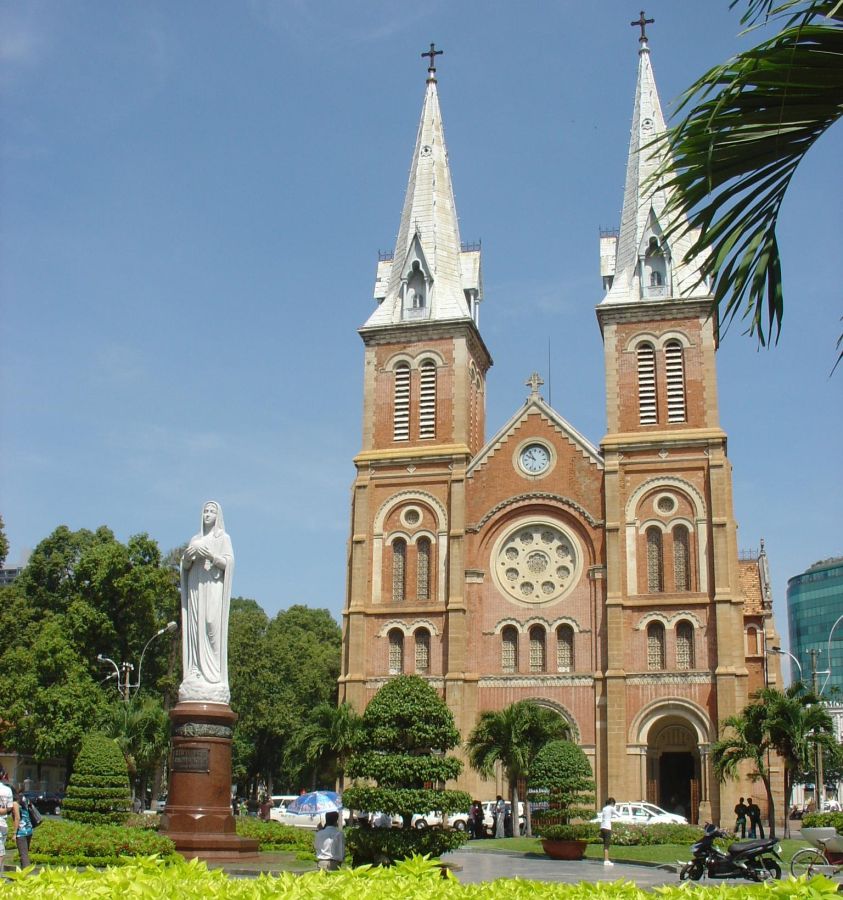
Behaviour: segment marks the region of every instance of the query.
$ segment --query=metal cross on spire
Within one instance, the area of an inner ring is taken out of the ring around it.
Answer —
[[[428,69],[429,77],[435,77],[436,68],[435,65],[435,56],[444,54],[444,51],[435,49],[435,45],[432,41],[430,45],[430,50],[426,52],[421,53],[421,58],[429,57],[429,62]]]
[[[645,16],[645,12],[641,10],[639,19],[629,23],[633,27],[638,26],[641,30],[641,35],[638,42],[646,42],[647,38],[645,29],[647,24],[653,24],[655,20],[652,18],[647,19]]]

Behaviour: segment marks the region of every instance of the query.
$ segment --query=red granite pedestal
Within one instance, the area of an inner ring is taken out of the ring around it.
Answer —
[[[237,836],[230,795],[232,779],[231,768],[232,728],[238,716],[226,704],[191,702],[182,702],[169,712],[173,731],[167,804],[162,816],[160,831],[174,841],[178,852],[187,858],[224,859],[246,859],[258,857],[259,842]]]

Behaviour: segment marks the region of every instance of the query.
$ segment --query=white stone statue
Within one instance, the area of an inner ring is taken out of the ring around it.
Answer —
[[[190,541],[181,561],[181,591],[183,666],[183,679],[179,691],[179,701],[209,702],[227,704],[230,699],[227,655],[229,614],[234,558],[231,541],[224,528],[223,511],[216,501],[208,501],[203,506],[200,530]]]

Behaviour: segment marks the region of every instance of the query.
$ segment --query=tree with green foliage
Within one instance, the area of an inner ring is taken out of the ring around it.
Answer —
[[[336,705],[341,633],[338,625],[328,611],[293,605],[270,620],[254,600],[232,598],[229,634],[229,670],[232,708],[240,715],[235,728],[233,757],[234,777],[244,793],[251,795],[260,781],[271,789],[277,781],[287,790],[298,790],[302,770],[301,760],[291,760],[286,748],[308,724],[312,711],[324,703]]]
[[[531,764],[542,747],[550,741],[569,737],[570,731],[568,723],[555,712],[530,700],[524,700],[512,704],[499,711],[484,711],[467,739],[466,746],[470,765],[485,778],[493,777],[496,764],[501,764],[509,786],[514,822],[518,822],[519,799],[518,780],[529,778]],[[526,804],[527,834],[531,836],[532,828],[529,804]]]
[[[168,751],[170,729],[168,716],[160,697],[135,695],[129,702],[115,701],[107,710],[100,723],[104,734],[115,741],[123,753],[127,766],[133,798],[137,795],[144,798],[147,784],[154,775],[155,768]]]
[[[562,824],[569,824],[572,819],[590,818],[594,814],[595,784],[591,766],[582,748],[568,740],[555,740],[547,743],[538,751],[530,769],[529,797],[535,802],[547,802],[547,810],[536,817]]]
[[[62,804],[62,813],[67,820],[95,825],[124,824],[130,811],[130,797],[127,768],[125,758],[116,741],[99,732],[93,732],[84,739],[76,761],[76,766]]]
[[[4,522],[1,514],[0,516],[0,567],[4,566],[9,550],[9,543],[5,531]]]
[[[752,694],[752,701],[738,714],[727,718],[723,725],[724,736],[712,745],[711,754],[715,773],[721,781],[739,777],[742,763],[749,762],[752,767],[749,778],[762,780],[767,798],[770,836],[776,836],[775,809],[768,762],[771,754],[777,754],[784,763],[785,787],[785,812],[789,809],[795,774],[808,763],[811,754],[818,744],[822,745],[834,741],[832,720],[816,696],[799,682],[782,691],[768,686]]]
[[[776,233],[780,208],[798,166],[811,147],[843,115],[843,12],[839,0],[747,0],[741,23],[754,26],[771,19],[781,20],[781,29],[774,37],[706,72],[683,94],[678,110],[691,109],[662,139],[669,153],[657,176],[672,195],[667,211],[687,219],[687,224],[674,224],[669,233],[691,232],[692,240],[685,259],[703,259],[702,274],[713,279],[714,322],[718,330],[742,310],[761,346],[780,334],[783,312],[783,291],[780,256]]]
[[[411,828],[413,814],[434,811],[446,814],[468,810],[472,799],[464,791],[444,790],[444,783],[459,777],[463,762],[447,753],[459,744],[460,737],[450,710],[434,688],[420,676],[402,675],[389,680],[371,700],[363,714],[357,747],[349,759],[347,770],[351,777],[375,782],[376,788],[356,782],[343,793],[344,804],[348,808],[401,816],[404,825],[403,834],[393,839],[389,831],[382,829],[349,829],[348,840],[359,860],[381,853],[391,859],[417,852],[438,854],[461,844],[464,835],[446,830],[431,829],[420,832]]]
[[[357,744],[362,725],[362,719],[350,704],[321,703],[312,710],[305,724],[294,733],[286,748],[285,755],[288,768],[293,771],[300,763],[311,767],[311,789],[316,790],[318,774],[328,766],[335,772],[338,790],[342,792],[344,788],[344,776],[349,756]]]
[[[5,747],[40,758],[65,757],[69,771],[84,736],[103,715],[115,693],[112,681],[103,681],[104,673],[96,657],[100,653],[119,661],[136,661],[148,638],[178,614],[179,600],[172,573],[163,566],[157,545],[145,535],[134,536],[124,545],[107,528],[73,531],[62,525],[36,547],[21,575],[5,592],[0,610],[0,627],[7,649],[0,657],[0,694],[4,699],[0,738]],[[172,664],[172,648],[165,640],[152,643],[145,657],[143,691],[152,694],[174,688],[180,673]]]

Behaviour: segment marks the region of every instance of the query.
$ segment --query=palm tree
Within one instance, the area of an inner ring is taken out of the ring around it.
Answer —
[[[691,107],[682,120],[662,137],[669,152],[658,176],[673,195],[668,209],[679,216],[671,230],[676,234],[689,230],[693,239],[685,258],[704,259],[702,274],[713,278],[715,324],[728,323],[741,309],[762,346],[780,333],[783,308],[781,268],[776,232],[779,210],[792,178],[805,154],[843,113],[843,4],[838,0],[747,0],[741,24],[754,25],[769,19],[783,20],[778,34],[705,73],[680,98],[679,110]]]
[[[360,736],[362,719],[350,704],[345,702],[337,706],[326,702],[314,706],[308,721],[292,737],[285,753],[292,769],[303,762],[312,768],[312,789],[316,786],[315,782],[319,769],[329,759],[335,759],[338,778],[338,788],[341,793],[344,786],[344,775],[346,763]]]
[[[813,748],[832,739],[833,725],[830,717],[815,695],[810,692],[800,683],[796,683],[783,692],[771,687],[763,688],[752,695],[753,701],[738,714],[724,720],[724,736],[712,745],[712,757],[715,775],[722,781],[739,777],[741,764],[748,761],[753,767],[749,778],[762,780],[767,797],[770,834],[775,837],[775,810],[770,781],[769,758],[771,753],[777,754],[784,763],[785,787],[785,813],[789,808],[794,775],[804,768]]]
[[[485,778],[493,777],[497,762],[501,764],[510,788],[511,809],[514,823],[519,821],[518,780],[529,776],[529,769],[538,751],[549,741],[568,737],[570,733],[569,725],[555,712],[532,701],[526,700],[514,703],[499,711],[487,711],[482,713],[479,720],[466,741],[469,764]],[[526,804],[527,822],[527,836],[531,835],[531,820],[529,804]]]
[[[135,696],[128,702],[117,701],[108,709],[102,730],[117,742],[126,760],[134,799],[137,781],[144,782],[167,751],[169,739],[169,718],[159,698],[147,696],[140,698]]]

